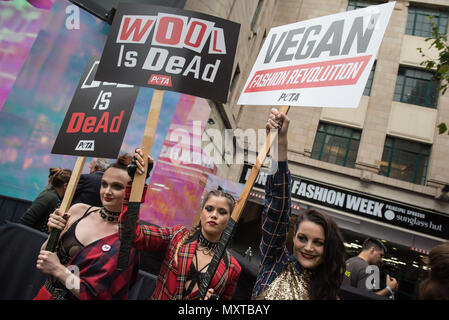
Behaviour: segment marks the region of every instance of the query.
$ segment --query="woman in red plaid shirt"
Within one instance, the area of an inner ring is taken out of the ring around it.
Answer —
[[[226,227],[235,204],[234,198],[229,194],[219,190],[215,190],[208,193],[203,202],[201,209],[201,214],[199,223],[190,229],[179,225],[172,227],[161,227],[137,224],[133,243],[133,247],[141,250],[166,252],[157,281],[155,289],[150,299],[158,300],[183,299],[192,300],[201,299],[197,288],[199,283],[213,257],[215,249],[223,231]],[[220,299],[231,299],[241,270],[237,260],[227,251],[217,268],[206,296],[207,300],[213,293]],[[137,149],[135,155],[138,173],[143,175],[144,169],[142,150]],[[120,216],[119,225],[121,232],[126,216],[126,208]]]
[[[37,268],[49,276],[45,283],[34,300],[66,300],[127,299],[129,289],[136,280],[138,272],[138,256],[136,250],[132,250],[130,254],[130,263],[127,269],[119,272],[116,267],[120,245],[118,234],[118,217],[122,209],[125,198],[125,189],[130,179],[126,169],[132,157],[128,155],[121,157],[104,172],[101,184],[100,195],[103,207],[94,207],[81,203],[73,205],[65,215],[56,210],[50,217],[48,227],[63,230],[58,243],[56,253],[42,249],[37,259]],[[46,247],[46,241],[42,247]]]

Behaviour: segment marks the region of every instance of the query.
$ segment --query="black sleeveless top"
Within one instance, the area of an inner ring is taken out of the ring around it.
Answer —
[[[65,265],[79,252],[85,247],[77,238],[75,232],[77,224],[83,219],[90,215],[90,214],[95,211],[90,209],[94,207],[89,207],[83,215],[83,216],[74,222],[69,228],[61,237],[58,243],[57,250],[57,254],[60,260],[61,264]]]
[[[184,292],[183,294],[183,298],[185,298],[189,295],[190,295],[194,288],[195,284],[200,283],[202,277],[204,277],[206,272],[202,272],[209,266],[210,262],[203,267],[202,269],[198,270],[197,269],[192,261],[190,265],[189,271],[186,278],[187,281],[191,281],[188,287]],[[196,264],[198,267],[198,260],[196,250],[194,254],[196,260]]]

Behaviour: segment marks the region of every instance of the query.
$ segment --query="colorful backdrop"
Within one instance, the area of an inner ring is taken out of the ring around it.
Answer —
[[[27,44],[31,49],[18,55],[24,61],[15,63],[16,70],[8,73],[9,89],[1,91],[5,100],[0,116],[0,195],[29,200],[33,200],[46,185],[48,177],[48,168],[53,167],[73,168],[76,158],[72,156],[52,155],[50,152],[81,75],[90,57],[94,55],[100,56],[109,30],[109,25],[80,9],[80,28],[71,30],[66,28],[65,23],[68,16],[65,9],[72,3],[65,0],[57,0],[49,10],[40,12],[34,26],[34,41],[28,40]],[[141,208],[141,219],[163,226],[169,226],[177,224],[191,225],[199,212],[201,199],[206,187],[212,180],[223,186],[230,182],[218,176],[217,168],[198,146],[194,146],[193,139],[200,139],[210,113],[210,108],[206,100],[173,92],[165,92],[152,155],[156,162],[151,178],[145,202]],[[121,150],[130,153],[140,145],[153,92],[153,89],[141,87]],[[1,62],[6,66],[10,55],[17,50],[2,40],[0,44],[0,52],[9,54],[0,56]],[[189,143],[173,141],[173,132],[181,129],[188,133]],[[201,156],[202,162],[193,164],[180,155],[186,151]],[[38,10],[23,1],[23,6],[19,10]],[[193,130],[193,121],[201,121],[201,130]],[[9,37],[17,41],[19,35]],[[0,0],[0,5],[11,4]],[[85,165],[84,172],[88,172],[88,165]],[[19,17],[18,13],[14,10],[13,15]],[[6,86],[2,80],[2,90]]]
[[[10,1],[0,0],[0,111],[26,58],[41,28],[49,13],[49,11],[54,0],[36,0],[32,1],[18,0]]]
[[[50,154],[56,136],[86,64],[91,55],[100,56],[109,30],[109,25],[80,9],[80,29],[68,30],[65,26],[66,15],[65,8],[72,3],[64,0],[58,0],[53,6],[20,71],[0,113],[0,185],[0,194],[21,199],[33,200],[46,184],[48,176],[48,168],[54,166],[68,168],[73,168],[75,157]],[[132,152],[136,146],[140,145],[153,90],[144,88],[140,91],[122,148],[122,152]],[[165,95],[163,111],[158,127],[161,133],[167,130],[180,95],[176,93],[169,93]],[[154,154],[156,158],[165,137],[165,133],[157,135]]]

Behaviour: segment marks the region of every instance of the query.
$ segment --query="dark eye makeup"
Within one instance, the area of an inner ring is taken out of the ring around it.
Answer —
[[[306,235],[298,233],[297,236],[298,240],[303,243],[307,243],[308,239]],[[316,246],[322,246],[324,245],[324,241],[320,239],[317,239],[313,240],[313,242]]]
[[[221,209],[218,209],[219,214],[223,215],[227,215],[228,213],[228,211],[224,209],[220,208]],[[206,211],[211,212],[214,210],[214,207],[210,205],[206,205],[205,208]]]
[[[117,190],[121,190],[125,188],[125,186],[123,184],[119,183],[112,183],[111,186],[111,188]],[[103,188],[107,188],[109,184],[108,183],[107,181],[102,180],[101,185]]]

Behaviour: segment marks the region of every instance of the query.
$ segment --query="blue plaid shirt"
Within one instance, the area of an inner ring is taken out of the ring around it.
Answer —
[[[291,212],[291,177],[288,168],[287,161],[278,163],[278,170],[275,174],[268,177],[265,189],[265,200],[264,209],[262,215],[262,237],[260,245],[261,262],[252,295],[253,299],[260,295],[263,291],[281,272],[289,261],[294,261],[294,267],[300,273],[302,268],[293,255],[291,257],[286,247],[287,236],[289,228]]]

